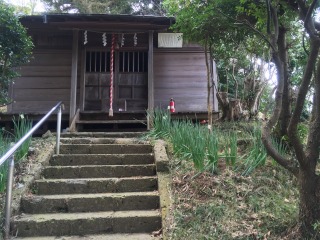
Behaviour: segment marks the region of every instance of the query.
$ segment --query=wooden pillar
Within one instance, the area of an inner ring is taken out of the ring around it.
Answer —
[[[72,65],[71,80],[71,84],[70,101],[69,124],[71,123],[74,116],[76,112],[76,107],[77,98],[76,100],[77,92],[77,80],[78,56],[78,45],[79,31],[78,29],[74,29],[73,31],[73,35],[72,54]]]
[[[150,114],[148,116],[147,122],[148,130],[149,130],[153,127],[152,124],[153,123],[152,114],[154,110],[154,71],[153,69],[154,65],[153,56],[154,58],[153,39],[153,35],[154,31],[149,31],[149,42],[148,61],[148,110]]]
[[[86,60],[86,49],[82,49],[81,54],[81,62],[80,66],[81,70],[80,77],[80,92],[79,107],[82,112],[84,109],[85,90],[85,80],[86,64],[85,66]]]

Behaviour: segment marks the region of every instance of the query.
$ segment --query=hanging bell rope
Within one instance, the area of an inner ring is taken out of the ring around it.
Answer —
[[[110,57],[110,101],[109,116],[112,117],[113,115],[113,86],[114,74],[113,70],[114,64],[114,59],[115,41],[115,35],[113,32],[112,37],[112,43]]]

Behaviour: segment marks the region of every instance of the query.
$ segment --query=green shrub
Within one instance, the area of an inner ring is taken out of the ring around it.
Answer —
[[[27,119],[22,115],[20,115],[18,119],[13,119],[14,129],[14,134],[8,133],[7,131],[1,130],[0,133],[0,156],[3,156],[10,148],[10,144],[13,140],[17,142],[32,128],[32,121],[31,121]],[[28,153],[31,141],[31,137],[29,137],[21,146],[15,153],[15,162],[17,162],[25,158]],[[0,192],[4,192],[6,187],[7,177],[8,165],[8,161],[5,162],[5,163],[0,166]]]
[[[7,176],[8,168],[8,161],[7,161],[2,165],[0,167],[0,192],[4,192],[6,185]],[[2,156],[6,153],[9,148],[10,144],[9,137],[8,139],[5,135],[5,132],[2,130],[0,130],[0,156]]]
[[[156,110],[153,114],[154,124],[154,128],[148,133],[148,137],[164,139],[171,143],[173,153],[179,158],[192,161],[196,169],[201,171],[206,170],[212,172],[216,172],[219,159],[225,159],[227,165],[231,166],[235,169],[242,171],[242,175],[249,175],[258,167],[266,164],[267,154],[265,148],[261,140],[261,126],[254,124],[249,124],[243,125],[240,123],[222,123],[215,126],[212,132],[209,132],[206,126],[192,123],[190,120],[178,120],[172,121],[168,111]],[[238,148],[238,142],[239,136],[243,139],[248,139],[248,146],[240,152]],[[283,144],[274,142],[275,145],[284,155],[287,150]]]
[[[13,119],[14,129],[14,134],[15,142],[18,142],[32,127],[32,121],[31,121],[26,118],[25,118],[23,114],[20,114],[18,119]],[[28,153],[31,141],[31,137],[29,137],[19,148],[16,152],[15,155],[15,160],[18,161],[19,161],[25,157]]]
[[[249,152],[245,153],[243,157],[245,169],[242,174],[244,176],[248,175],[255,169],[259,166],[261,166],[265,164],[267,156],[267,153],[265,148],[261,140],[261,128],[256,126],[255,126],[252,132],[252,140],[250,145],[249,146],[250,149]]]

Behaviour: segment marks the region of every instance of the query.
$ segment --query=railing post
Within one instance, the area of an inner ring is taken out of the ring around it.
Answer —
[[[14,165],[14,154],[9,158],[8,167],[8,172],[7,181],[6,194],[5,213],[5,217],[4,232],[5,234],[4,239],[7,240],[9,239],[10,231],[10,224],[11,212],[12,194],[13,183]]]
[[[60,141],[61,125],[61,117],[62,113],[61,108],[61,104],[58,109],[57,118],[57,123],[56,138],[56,154],[58,155],[60,151]]]

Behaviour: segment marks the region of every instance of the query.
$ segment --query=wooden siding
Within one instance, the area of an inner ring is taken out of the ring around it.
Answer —
[[[14,102],[9,109],[10,113],[44,113],[51,109],[58,101],[63,101],[65,105],[65,113],[69,112],[71,67],[71,51],[51,50],[45,50],[39,51],[39,50],[34,53],[32,60],[27,64],[21,67],[19,70],[21,77],[16,78],[12,87],[11,96]]]
[[[155,107],[167,108],[170,98],[174,98],[175,102],[176,112],[200,112],[207,111],[207,84],[205,60],[204,53],[202,52],[166,52],[160,51],[154,53],[154,93]]]

